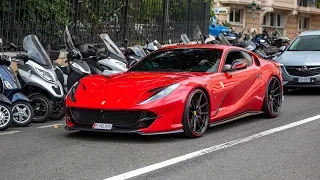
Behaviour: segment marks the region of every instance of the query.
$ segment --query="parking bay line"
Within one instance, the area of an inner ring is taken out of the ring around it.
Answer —
[[[57,126],[61,126],[64,124],[51,124],[53,125],[49,125],[37,127],[38,128],[40,129],[53,127]]]
[[[0,133],[0,136],[5,135],[13,134],[21,132],[19,131],[7,131],[9,132]]]
[[[105,179],[103,180],[123,180],[139,176],[153,171],[173,165],[181,162],[201,156],[217,151],[223,149],[239,144],[263,137],[271,134],[289,129],[307,123],[320,119],[320,115],[316,115],[316,116],[311,117],[301,120],[288,124],[275,128],[271,129],[249,136],[231,141],[204,149],[194,152],[177,157],[151,165],[138,169],[131,171]]]

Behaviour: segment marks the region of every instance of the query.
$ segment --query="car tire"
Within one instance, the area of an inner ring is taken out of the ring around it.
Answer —
[[[0,131],[3,131],[7,129],[11,126],[12,122],[13,121],[11,108],[7,105],[3,103],[0,103]]]
[[[204,134],[208,127],[210,116],[210,111],[209,100],[205,92],[200,89],[196,89],[191,92],[186,101],[184,111],[182,123],[183,125],[184,135],[189,138],[198,138],[202,136]]]
[[[34,117],[32,122],[41,123],[43,123],[47,121],[51,115],[52,113],[52,104],[51,100],[44,95],[42,94],[31,94],[27,97],[30,99],[32,106],[34,110]],[[47,109],[41,111],[44,112],[43,114],[39,115],[40,113],[41,106],[37,104],[40,103]]]
[[[262,110],[263,112],[263,116],[267,118],[273,118],[277,116],[278,116],[279,113],[281,108],[282,102],[282,95],[283,97],[282,88],[283,88],[278,78],[274,76],[272,76],[268,81],[268,83],[266,87],[265,97],[264,98]]]
[[[14,103],[13,102],[12,108],[12,112],[13,124],[17,127],[25,127],[29,126],[32,121],[34,116],[34,112],[33,108],[29,102],[23,101],[18,101]],[[26,119],[20,119],[20,113],[25,114],[26,117],[27,115]],[[23,110],[24,109],[26,110]]]

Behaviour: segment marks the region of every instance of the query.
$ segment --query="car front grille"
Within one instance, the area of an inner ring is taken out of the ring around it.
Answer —
[[[97,123],[105,123],[112,124],[116,127],[133,128],[137,127],[142,128],[146,128],[143,126],[148,126],[152,124],[153,121],[157,118],[157,114],[147,111],[136,111],[114,110],[102,110],[92,109],[74,108],[70,108],[69,111],[72,118],[76,123],[91,125],[96,122]]]
[[[315,76],[320,75],[320,66],[289,66],[285,67],[286,70],[289,75],[295,76],[306,77],[311,76]]]

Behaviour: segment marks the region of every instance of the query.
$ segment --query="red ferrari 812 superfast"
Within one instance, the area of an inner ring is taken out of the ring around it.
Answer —
[[[216,45],[198,44],[196,45],[185,45],[171,46],[160,49],[148,55],[126,72],[113,75],[94,75],[83,78],[72,86],[66,98],[67,113],[66,120],[66,129],[71,130],[96,131],[102,131],[120,133],[136,133],[146,135],[172,133],[184,133],[187,137],[194,138],[202,136],[209,126],[213,126],[252,115],[261,114],[268,119],[278,116],[283,100],[283,91],[280,64],[262,59],[253,53],[239,47]]]

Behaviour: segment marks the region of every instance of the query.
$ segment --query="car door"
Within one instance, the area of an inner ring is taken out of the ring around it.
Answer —
[[[253,101],[252,101],[255,97],[257,93],[262,82],[260,76],[260,71],[259,67],[255,64],[254,60],[251,55],[249,55],[246,51],[236,50],[230,50],[226,55],[223,63],[224,65],[230,63],[231,65],[233,61],[237,59],[246,59],[248,62],[248,66],[244,69],[226,72],[222,70],[221,72],[224,76],[222,83],[226,92],[225,96],[220,106],[218,116],[222,118],[228,117],[242,113],[251,109],[253,105]]]

